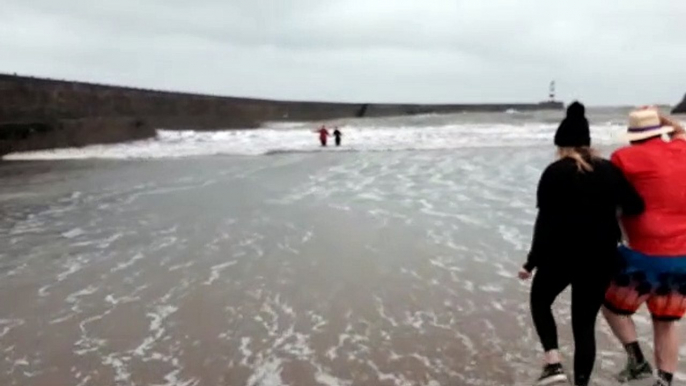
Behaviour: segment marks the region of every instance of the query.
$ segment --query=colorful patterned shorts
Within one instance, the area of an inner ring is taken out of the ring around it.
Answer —
[[[622,246],[619,251],[625,265],[621,272],[615,277],[605,295],[605,305],[609,310],[622,315],[630,315],[636,312],[643,303],[647,301],[648,309],[655,320],[672,321],[681,319],[686,312],[686,256],[680,257],[649,256]]]

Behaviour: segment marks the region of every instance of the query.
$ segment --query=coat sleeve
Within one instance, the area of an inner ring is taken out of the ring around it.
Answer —
[[[537,190],[537,201],[538,213],[535,222],[531,247],[526,262],[523,267],[530,272],[534,269],[539,266],[541,259],[544,258],[545,252],[550,250],[549,246],[550,238],[546,234],[547,230],[551,229],[549,225],[551,220],[550,213],[550,205],[549,201],[555,188],[555,172],[549,168],[544,171],[539,182]]]
[[[617,199],[619,208],[623,216],[634,216],[642,214],[645,209],[645,204],[643,199],[627,178],[621,168],[621,162],[619,158],[613,155],[611,162],[612,171],[616,182],[617,190]]]

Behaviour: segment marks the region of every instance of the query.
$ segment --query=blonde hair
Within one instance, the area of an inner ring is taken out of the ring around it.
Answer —
[[[598,157],[597,152],[593,148],[586,146],[583,147],[559,147],[557,152],[560,159],[566,158],[570,158],[576,161],[577,167],[580,172],[593,172],[593,167],[590,161]]]

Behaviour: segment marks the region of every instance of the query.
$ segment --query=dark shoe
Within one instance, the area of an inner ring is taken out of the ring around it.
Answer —
[[[563,369],[561,364],[555,364],[553,365],[546,365],[543,369],[543,371],[541,375],[538,379],[535,384],[537,386],[544,386],[551,385],[557,383],[569,383],[568,378]]]
[[[658,378],[653,385],[654,386],[670,386],[668,382],[666,380],[659,378]]]
[[[650,377],[654,374],[651,365],[646,361],[640,363],[636,363],[632,361],[628,361],[624,369],[616,375],[616,378],[619,382],[624,383],[631,381],[645,379]]]

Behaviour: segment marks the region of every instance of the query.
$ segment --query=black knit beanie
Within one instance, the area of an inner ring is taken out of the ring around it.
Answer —
[[[579,147],[590,146],[591,142],[589,123],[585,116],[585,106],[577,101],[568,106],[566,116],[560,124],[557,130],[554,140],[555,145],[559,147]]]

